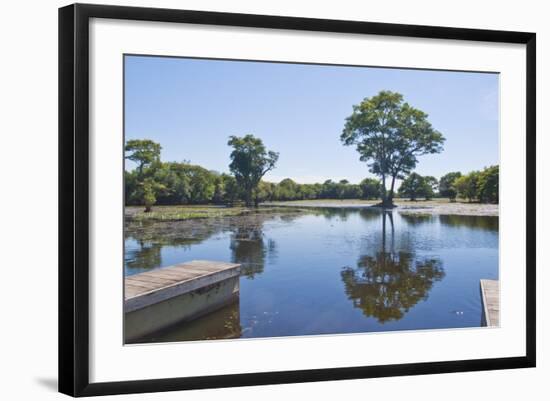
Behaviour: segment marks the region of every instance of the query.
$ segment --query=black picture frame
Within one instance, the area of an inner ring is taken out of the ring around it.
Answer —
[[[274,16],[98,5],[74,4],[59,9],[59,342],[59,391],[72,396],[85,396],[257,385],[351,379],[534,367],[536,363],[536,290],[535,286],[536,274],[535,246],[536,242],[535,158],[536,134],[536,33],[455,28]],[[89,382],[89,265],[89,183],[88,179],[89,165],[88,98],[89,20],[99,18],[280,29],[476,41],[524,44],[526,48],[526,149],[527,153],[526,178],[526,254],[526,355],[519,357],[452,361],[289,371],[95,383]]]

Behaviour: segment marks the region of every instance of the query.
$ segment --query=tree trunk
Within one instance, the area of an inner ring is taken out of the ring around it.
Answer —
[[[388,207],[395,207],[395,205],[393,203],[394,189],[396,176],[394,175],[393,174],[392,178],[390,190],[388,199],[387,201]]]
[[[247,207],[251,207],[252,205],[252,189],[250,188],[246,188],[245,200],[245,204]]]
[[[382,174],[382,192],[381,196],[382,200],[382,204],[385,205],[386,203],[386,179],[385,174]]]
[[[382,190],[383,192],[382,201],[383,202],[379,205],[385,208],[394,208],[395,206],[393,203],[394,188],[395,182],[395,176],[392,176],[390,191],[386,192],[385,185],[385,175],[382,175],[383,186]]]

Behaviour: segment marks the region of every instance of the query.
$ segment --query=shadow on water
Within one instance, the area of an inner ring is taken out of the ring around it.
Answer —
[[[396,253],[394,246],[395,231],[392,212],[382,212],[382,234],[380,250],[370,254],[361,255],[357,262],[357,268],[344,267],[341,272],[341,278],[344,284],[347,297],[352,301],[354,307],[360,309],[365,316],[376,318],[379,323],[400,319],[414,306],[419,302],[427,299],[434,282],[442,280],[445,275],[441,260],[434,257],[417,257],[414,252],[401,250]],[[390,221],[390,243],[388,250],[386,242],[386,219]]]
[[[182,341],[210,340],[221,339],[229,339],[240,338],[242,332],[239,300],[228,305],[211,313],[190,322],[183,322],[153,334],[147,336],[134,343],[173,342]]]

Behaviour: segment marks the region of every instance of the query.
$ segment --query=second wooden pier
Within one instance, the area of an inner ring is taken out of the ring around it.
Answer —
[[[482,323],[484,326],[495,327],[499,327],[499,317],[500,311],[499,280],[494,280],[482,279],[480,282],[480,288],[482,304]]]
[[[125,296],[125,337],[127,341],[135,340],[175,324],[191,320],[222,307],[236,300],[239,292],[240,264],[201,260],[197,260],[185,263],[138,274],[126,277],[124,290]]]

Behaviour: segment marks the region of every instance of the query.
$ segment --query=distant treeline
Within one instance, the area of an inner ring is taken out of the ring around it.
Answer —
[[[231,204],[243,200],[245,195],[234,176],[206,169],[200,166],[182,162],[158,162],[144,170],[140,173],[138,168],[131,171],[125,171],[125,182],[126,204],[131,205],[144,205],[144,193],[150,187],[155,197],[155,205],[202,204],[210,203],[219,204]],[[275,201],[325,199],[380,199],[380,181],[372,178],[366,178],[359,184],[352,184],[345,180],[337,182],[328,180],[323,183],[307,184],[301,184],[287,178],[276,184],[261,180],[254,193],[254,197],[258,202]]]
[[[430,199],[434,197],[440,197],[449,198],[452,202],[457,198],[484,203],[498,203],[499,199],[499,165],[487,167],[480,171],[473,171],[464,175],[459,172],[453,172],[445,174],[439,181],[434,177],[430,176],[422,176],[414,172],[408,175],[403,181],[398,191],[399,196],[408,198],[413,201],[419,198]]]
[[[155,161],[140,171],[139,167],[131,171],[125,171],[125,182],[126,204],[131,205],[143,205],[148,191],[153,192],[157,205],[201,204],[211,203],[218,204],[233,204],[244,199],[245,195],[233,175],[218,172],[185,162],[165,162]],[[498,203],[498,166],[493,166],[464,175],[459,172],[448,173],[438,181],[435,177],[423,176],[413,172],[404,179],[398,191],[400,197],[413,200],[443,197],[454,200],[458,197],[470,201]],[[322,183],[302,184],[287,178],[278,183],[260,181],[254,193],[255,200],[259,202],[275,201],[327,199],[381,199],[381,184],[379,180],[367,177],[358,184],[353,184],[346,180],[335,181],[329,180]]]

